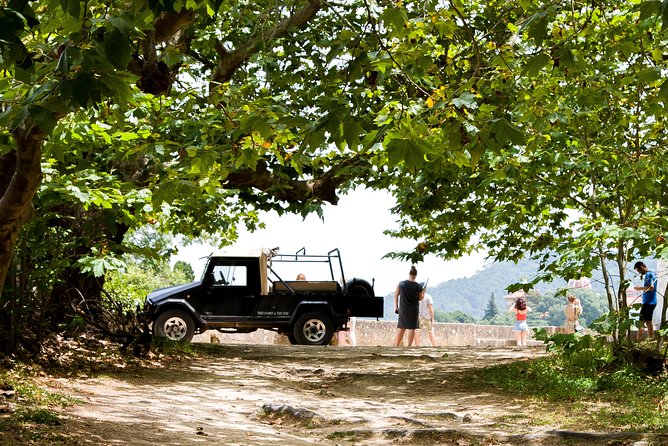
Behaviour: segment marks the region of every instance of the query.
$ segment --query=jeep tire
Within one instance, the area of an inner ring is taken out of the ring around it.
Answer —
[[[296,338],[295,337],[294,333],[290,332],[291,333],[286,333],[286,335],[291,345],[297,345],[298,343]]]
[[[293,329],[294,337],[298,344],[303,345],[329,345],[334,333],[333,323],[330,317],[320,312],[307,312],[298,317]]]
[[[184,341],[188,342],[192,340],[195,329],[195,325],[192,317],[184,311],[172,309],[165,311],[158,316],[155,321],[153,327],[153,332],[156,337],[163,337],[175,341]]]

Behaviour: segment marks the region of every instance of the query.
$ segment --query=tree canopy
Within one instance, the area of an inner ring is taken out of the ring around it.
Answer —
[[[402,226],[392,234],[424,241],[413,251],[396,255],[417,260],[430,251],[453,258],[481,246],[488,249],[492,258],[513,261],[531,255],[541,259],[543,274],[524,286],[527,290],[536,282],[556,274],[567,279],[590,275],[595,268],[606,268],[606,260],[616,260],[617,271],[604,271],[610,309],[624,309],[629,260],[665,254],[665,155],[665,108],[668,86],[664,79],[666,32],[661,16],[667,9],[658,1],[598,2],[520,2],[468,4],[457,31],[466,36],[473,51],[464,52],[465,43],[448,49],[449,63],[441,69],[432,66],[431,79],[443,96],[437,102],[428,101],[421,118],[431,149],[414,167],[413,176],[398,168],[387,184],[399,200],[395,211],[402,216]],[[615,291],[611,275],[618,278]],[[433,23],[431,35],[438,35]]]
[[[61,320],[83,298],[92,312],[102,296],[105,273],[123,267],[122,254],[160,255],[136,243],[132,234],[146,226],[158,233],[216,237],[222,245],[234,241],[237,225],[258,226],[257,210],[303,213],[318,212],[323,202],[336,203],[340,192],[360,184],[392,191],[401,227],[390,234],[416,240],[416,250],[393,255],[418,261],[429,252],[451,259],[482,246],[498,260],[515,260],[530,254],[542,259],[544,273],[568,278],[586,275],[610,258],[616,260],[620,285],[625,282],[626,263],[631,257],[662,256],[666,230],[664,140],[668,84],[664,81],[667,7],[659,0],[600,1],[488,0],[326,2],[318,0],[234,2],[211,0],[86,1],[56,0],[37,2],[10,0],[0,10],[0,221],[0,303],[6,327],[15,327],[37,311],[40,323]],[[624,308],[623,285],[615,292],[609,283],[609,309]],[[18,331],[11,328],[2,336],[16,341]]]

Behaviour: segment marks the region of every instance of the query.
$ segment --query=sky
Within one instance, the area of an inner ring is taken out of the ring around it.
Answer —
[[[307,254],[322,255],[338,247],[341,256],[346,280],[354,277],[364,279],[370,282],[375,279],[375,295],[383,296],[394,291],[398,282],[406,279],[411,265],[409,262],[381,258],[389,252],[413,249],[418,241],[395,239],[383,234],[384,230],[397,227],[397,218],[389,210],[394,204],[393,198],[388,193],[361,188],[341,196],[338,205],[325,204],[322,221],[317,215],[310,215],[305,219],[297,215],[278,216],[275,212],[259,214],[267,228],[251,233],[243,231],[234,247],[243,250],[265,247],[269,248],[280,247],[280,254],[292,254],[304,247]],[[435,285],[450,279],[472,276],[477,271],[481,270],[484,264],[484,254],[476,254],[454,261],[445,261],[429,255],[425,261],[417,264],[419,282],[429,280],[429,285]],[[179,248],[179,254],[171,258],[172,262],[183,260],[191,264],[198,279],[201,275],[206,256],[218,249],[209,245],[196,244]],[[309,279],[316,280],[320,277],[308,277],[309,272],[304,271]],[[291,281],[294,277],[282,277]]]

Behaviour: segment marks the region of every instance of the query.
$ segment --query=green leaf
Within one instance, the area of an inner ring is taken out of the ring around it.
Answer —
[[[486,150],[485,146],[481,143],[477,143],[468,147],[467,149],[471,157],[471,167],[477,166],[480,160],[484,154]]]
[[[2,8],[0,15],[0,39],[4,43],[11,43],[15,44],[21,42],[20,36],[24,31],[24,23],[22,17],[17,12],[10,9]]]
[[[525,135],[519,128],[513,125],[504,118],[499,118],[492,126],[492,131],[494,134],[497,142],[502,145],[509,143],[517,145],[525,145]]]
[[[347,145],[349,149],[357,151],[359,147],[360,141],[359,136],[363,131],[361,127],[357,121],[356,121],[352,117],[345,119],[342,123],[343,134]]]
[[[64,11],[75,19],[79,19],[81,15],[81,1],[77,0],[60,0],[61,7]]]
[[[128,40],[116,27],[113,30],[105,34],[104,41],[104,50],[108,60],[118,69],[126,69],[130,60],[132,49]]]
[[[100,277],[104,276],[105,273],[107,268],[106,267],[106,261],[103,259],[96,259],[91,262],[92,266],[92,271],[95,277]]]
[[[6,6],[11,10],[17,11],[25,19],[28,26],[32,28],[40,24],[39,20],[36,17],[34,10],[30,6],[28,1],[24,0],[10,0]]]
[[[561,67],[566,67],[566,68],[575,66],[576,61],[573,53],[570,48],[561,47],[555,52],[555,56],[559,61]]]
[[[57,123],[57,119],[53,112],[36,105],[30,105],[28,108],[29,113],[32,118],[38,125],[43,132],[48,135],[52,132],[55,127]]]
[[[639,15],[640,21],[656,15],[660,14],[662,6],[660,0],[652,0],[648,1],[644,1],[639,5],[633,8],[640,10],[640,17]]]
[[[85,205],[89,204],[91,197],[90,193],[84,192],[78,187],[73,185],[66,186],[66,189],[70,195],[74,197],[78,200]]]
[[[533,8],[533,4],[531,0],[520,0],[520,5],[524,11],[528,11]]]
[[[34,73],[34,63],[27,49],[21,41],[10,45],[10,55],[6,59],[15,65],[15,78],[24,83],[29,84],[33,81],[32,76]]]
[[[549,120],[549,122],[553,124],[558,121],[564,124],[568,124],[568,119],[566,115],[556,112],[554,112],[549,114],[545,117]]]
[[[452,103],[455,107],[460,108],[464,106],[471,108],[476,108],[477,104],[475,100],[475,95],[469,92],[465,92],[457,98],[452,99]]]
[[[425,163],[424,157],[424,153],[416,143],[412,140],[400,138],[396,138],[391,140],[387,146],[388,162],[392,167],[402,163],[409,169],[415,169]]]
[[[272,128],[267,121],[265,117],[260,116],[256,114],[248,114],[241,118],[240,124],[237,130],[242,134],[247,134],[256,131],[263,137],[267,137],[271,136],[273,132]]]
[[[530,38],[534,39],[536,46],[542,46],[544,40],[548,35],[547,27],[548,29],[548,20],[546,12],[540,12],[529,20],[528,30],[528,34]]]
[[[362,148],[362,152],[365,152],[371,149],[384,138],[386,134],[391,128],[391,124],[386,124],[378,130],[371,131],[366,134],[362,142],[363,146]]]
[[[449,147],[454,148],[461,146],[461,124],[458,122],[447,122],[442,126],[445,144],[446,143]]]
[[[89,73],[81,73],[76,78],[62,82],[62,88],[63,96],[69,98],[75,106],[78,106],[84,108],[88,107],[89,102],[92,91],[97,88],[96,82],[91,78]]]
[[[111,73],[105,73],[105,75],[100,78],[100,82],[105,85],[107,89],[106,93],[116,98],[119,103],[130,104],[134,102],[133,97],[132,90],[130,86],[133,80],[133,76],[129,75],[122,71]]]
[[[109,23],[110,23],[125,36],[128,37],[132,33],[133,27],[131,23],[123,17],[112,17],[109,19]]]
[[[394,8],[386,8],[383,13],[383,21],[386,27],[390,28],[394,28],[398,31],[403,31],[404,25],[408,20],[406,12],[403,8]]]
[[[667,27],[668,29],[668,0],[664,0],[661,8],[662,26],[662,31],[664,31]]]
[[[641,71],[638,75],[639,79],[644,83],[648,84],[653,82],[661,78],[661,70],[658,68],[648,68]]]
[[[28,107],[21,107],[17,109],[14,108],[14,112],[10,115],[12,120],[11,124],[11,128],[14,129],[23,123],[30,115]]]
[[[544,52],[542,52],[530,59],[526,66],[524,68],[523,73],[530,77],[534,77],[551,61],[551,57]]]
[[[14,120],[16,112],[17,107],[8,106],[4,111],[0,112],[0,127],[14,128]],[[26,117],[27,115],[27,107],[23,107],[26,109]]]
[[[58,58],[58,62],[56,68],[56,72],[66,76],[70,72],[70,67],[68,57],[68,49],[69,48],[65,47]]]
[[[197,191],[197,187],[193,182],[186,180],[175,180],[173,181],[164,181],[153,194],[152,199],[152,203],[155,208],[159,208],[162,203],[166,203],[170,204],[175,201],[181,201],[190,199]]]
[[[668,105],[668,80],[665,80],[661,85],[658,93],[659,99],[661,99],[664,103],[664,105]]]
[[[452,20],[445,20],[443,21],[439,21],[436,26],[438,32],[441,37],[453,38],[456,31],[457,31],[457,27],[456,23]]]

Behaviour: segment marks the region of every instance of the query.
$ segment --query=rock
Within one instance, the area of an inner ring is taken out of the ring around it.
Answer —
[[[11,403],[5,403],[7,404],[0,405],[0,413],[10,414],[15,412],[16,408],[15,404]]]
[[[268,418],[272,420],[281,420],[281,422],[290,421],[309,424],[319,424],[324,420],[321,416],[311,410],[300,408],[296,408],[286,404],[266,403],[262,407],[260,415]]]

